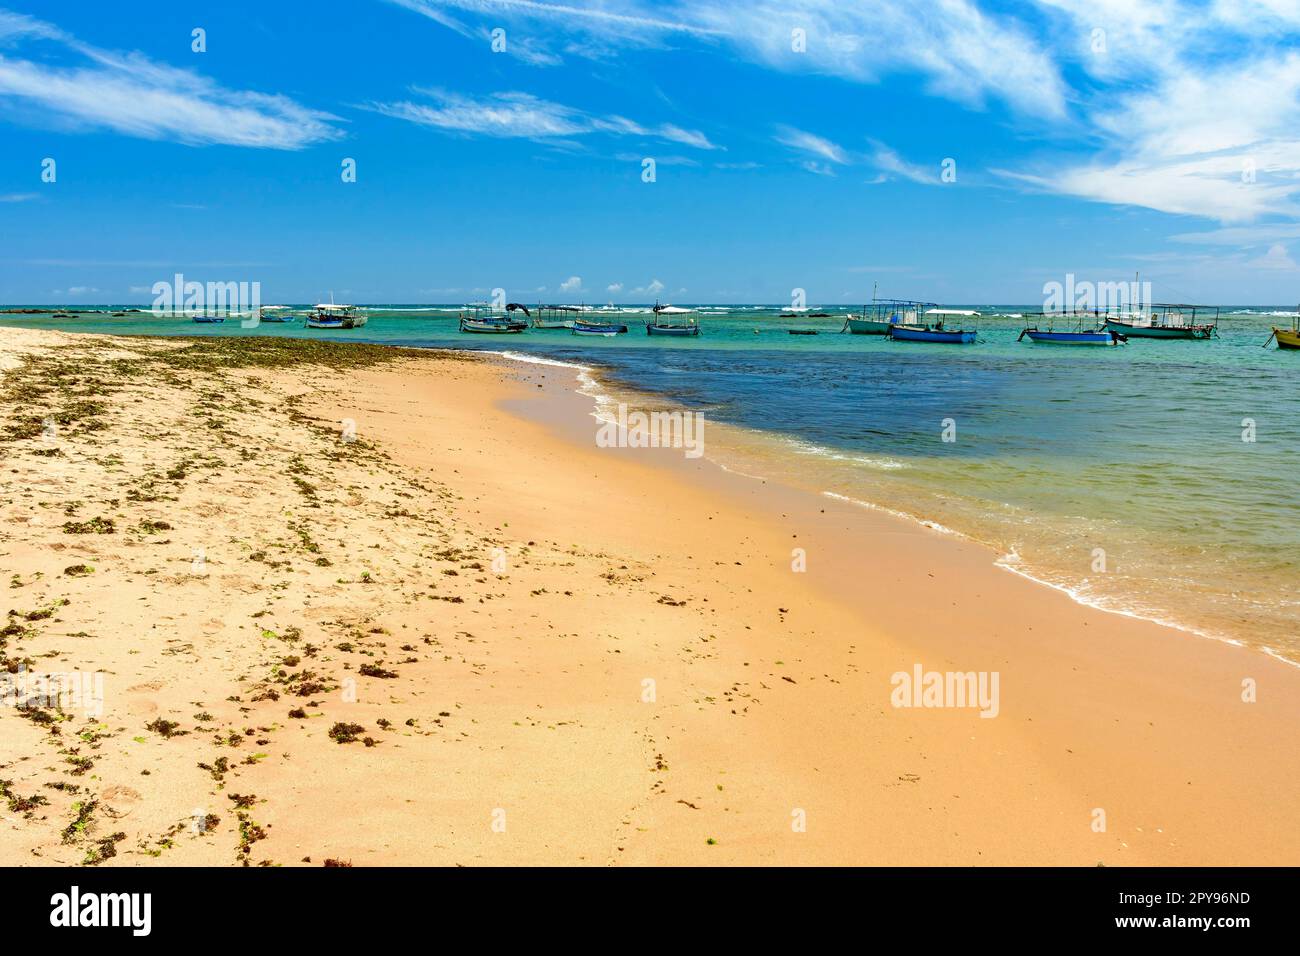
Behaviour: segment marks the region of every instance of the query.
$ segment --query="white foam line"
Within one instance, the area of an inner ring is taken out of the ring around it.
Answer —
[[[969,540],[975,540],[969,536],[931,520],[918,517],[918,516],[830,491],[822,491],[822,495],[833,499],[842,501],[860,507],[881,512],[913,522],[936,532]]]
[[[512,361],[530,364],[535,364],[576,370],[579,386],[575,391],[594,400],[595,408],[590,415],[600,421],[614,421],[610,411],[614,406],[613,398],[594,375],[594,370],[591,366],[512,351],[482,350],[490,354],[495,354]]]
[[[1020,556],[1013,552],[995,559],[994,566],[1039,585],[1045,586],[1064,594],[1080,605],[1099,611],[1159,625],[1236,647],[1251,647],[1242,641],[1197,629],[1186,624],[1106,603],[1103,599],[1086,595],[1077,589],[1038,577],[1018,565]],[[822,491],[824,496],[905,519],[939,532],[979,543],[976,539],[932,521],[893,509],[828,491]],[[1300,663],[1268,647],[1261,647],[1264,653],[1292,666],[1300,667]]]

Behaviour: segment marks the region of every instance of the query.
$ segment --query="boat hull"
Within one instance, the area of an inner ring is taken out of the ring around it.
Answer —
[[[555,331],[562,330],[571,330],[573,327],[573,320],[568,321],[552,322],[545,322],[535,321],[532,326],[535,330],[551,330]]]
[[[523,323],[485,322],[470,320],[463,320],[460,324],[460,331],[464,333],[485,334],[516,334],[524,332],[528,326]]]
[[[573,335],[610,337],[625,333],[629,330],[626,325],[608,324],[590,324],[575,322],[571,329]]]
[[[653,336],[693,337],[701,334],[699,325],[681,326],[670,326],[656,325],[647,323],[646,328],[647,334]]]
[[[891,322],[876,320],[848,318],[847,323],[848,330],[853,334],[864,335],[888,335],[891,328]]]
[[[889,336],[897,341],[904,341],[940,344],[969,344],[975,341],[977,333],[973,330],[945,330],[917,328],[897,325],[890,328]]]
[[[1214,326],[1145,326],[1107,320],[1104,327],[1107,331],[1114,331],[1125,335],[1130,338],[1141,338],[1175,340],[1201,340],[1210,339],[1214,333]]]
[[[1300,330],[1288,329],[1274,327],[1273,330],[1276,340],[1279,349],[1288,350],[1300,350]]]
[[[193,323],[208,324],[224,323],[225,319],[226,318],[219,316],[197,316],[192,319]]]
[[[1028,337],[1032,342],[1044,344],[1096,346],[1107,346],[1118,343],[1116,336],[1120,334],[1103,331],[1071,332],[1046,331],[1035,329],[1026,329],[1023,333],[1023,337]]]

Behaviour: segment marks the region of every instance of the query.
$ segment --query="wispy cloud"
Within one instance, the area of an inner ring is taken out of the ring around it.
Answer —
[[[39,193],[28,192],[26,193],[18,193],[0,194],[0,203],[16,203],[32,201],[39,198]]]
[[[331,123],[338,118],[302,105],[286,96],[227,88],[195,72],[156,63],[137,53],[118,53],[85,44],[52,24],[0,9],[0,40],[34,57],[52,45],[60,64],[14,56],[0,56],[0,109],[23,122],[44,127],[110,129],[129,136],[195,145],[219,144],[293,150],[340,137],[340,131]],[[75,65],[62,65],[68,58],[81,61]]]
[[[1300,216],[1300,56],[1294,49],[1300,34],[1300,6],[1289,0],[1216,0],[1210,4],[1186,0],[1040,0],[1056,17],[1056,29],[1087,41],[1067,52],[1091,78],[1095,91],[1080,98],[1080,108],[1096,153],[1086,161],[1056,160],[1048,166],[1015,172],[1013,178],[1039,188],[1094,200],[1240,223],[1275,215]]]
[[[779,126],[775,138],[777,142],[793,149],[811,154],[829,162],[841,165],[847,164],[850,160],[848,152],[830,140],[812,133],[788,126]]]
[[[502,92],[479,98],[437,89],[416,88],[414,92],[431,100],[432,104],[407,101],[367,104],[364,108],[392,117],[453,132],[485,136],[548,139],[578,136],[596,133],[639,136],[679,143],[706,150],[717,149],[703,133],[669,124],[646,126],[618,115],[594,116],[577,109],[521,92]]]
[[[728,45],[742,57],[784,71],[825,73],[858,82],[874,82],[887,73],[921,73],[935,94],[980,106],[991,96],[1033,115],[1059,116],[1065,111],[1065,88],[1052,57],[1028,30],[1008,17],[983,13],[972,0],[935,0],[926,4],[888,0],[795,0],[736,3],[732,0],[595,0],[585,3],[547,3],[530,0],[389,0],[463,33],[469,29],[451,13],[530,24],[530,34],[545,28],[591,41],[568,47],[578,53],[618,46],[656,46],[673,37]],[[803,53],[796,52],[791,32],[802,29],[806,42]]]
[[[871,159],[874,164],[886,177],[890,174],[923,184],[932,185],[938,184],[940,180],[937,170],[931,170],[904,160],[896,151],[885,144],[872,140],[873,151]]]

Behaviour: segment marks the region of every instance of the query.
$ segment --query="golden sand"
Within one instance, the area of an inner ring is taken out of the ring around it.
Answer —
[[[3,394],[0,560],[10,599],[1,652],[12,678],[68,673],[102,678],[102,711],[27,694],[31,707],[0,707],[0,864],[84,865],[563,864],[1294,864],[1300,861],[1299,672],[1258,653],[1095,610],[998,569],[986,550],[882,514],[735,475],[671,449],[603,449],[569,370],[469,356],[260,340],[197,343],[7,330],[0,354]],[[892,674],[996,672],[998,713],[987,719],[974,707],[896,707]]]

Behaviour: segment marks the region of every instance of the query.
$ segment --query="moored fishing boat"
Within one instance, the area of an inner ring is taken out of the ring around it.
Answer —
[[[307,317],[306,324],[307,328],[328,329],[349,329],[360,328],[366,324],[367,317],[353,305],[331,303],[320,303],[314,306],[314,311]]]
[[[860,335],[888,335],[894,325],[924,325],[920,318],[921,310],[928,307],[935,307],[938,303],[933,303],[885,298],[877,298],[873,296],[871,304],[865,305],[859,315],[849,314],[841,330]]]
[[[1284,327],[1273,326],[1271,335],[1265,346],[1276,340],[1278,350],[1300,350],[1300,311],[1298,311],[1297,317],[1293,319],[1292,326],[1289,330]]]
[[[611,323],[599,323],[579,319],[574,321],[571,331],[573,335],[610,337],[628,332],[628,328],[625,324]]]
[[[922,342],[940,344],[970,344],[976,342],[977,332],[973,329],[951,329],[945,327],[946,319],[951,316],[970,317],[979,314],[973,311],[934,308],[924,311],[922,318],[925,324],[910,324],[900,323],[891,325],[888,333],[890,338],[896,341]]]
[[[694,337],[700,334],[701,328],[693,317],[683,321],[664,320],[664,316],[689,316],[693,310],[676,307],[670,305],[662,306],[656,303],[653,310],[655,315],[654,319],[646,322],[647,335],[659,336]]]
[[[1104,325],[1106,330],[1119,332],[1131,338],[1140,338],[1174,340],[1207,340],[1217,336],[1219,307],[1186,304],[1154,303],[1149,314],[1136,313],[1121,313],[1118,317],[1107,316]],[[1207,321],[1203,318],[1211,314],[1212,318]]]
[[[289,306],[279,305],[270,305],[259,308],[259,322],[276,323],[288,323],[294,321],[294,317]]]
[[[192,322],[205,324],[222,323],[225,321],[225,316],[217,315],[201,314],[203,315],[196,315],[192,317]]]
[[[1021,341],[1027,337],[1032,343],[1061,345],[1107,346],[1127,343],[1127,338],[1123,333],[1096,326],[1097,315],[1091,313],[1075,314],[1039,313],[1046,321],[1047,329],[1039,328],[1037,322],[1023,329],[1017,341]],[[1074,328],[1061,330],[1055,328],[1055,324],[1063,318],[1072,319]],[[1092,324],[1093,328],[1084,328],[1085,324]],[[1027,318],[1035,318],[1032,314]]]
[[[571,330],[575,321],[572,316],[582,314],[583,308],[576,306],[546,305],[539,304],[536,308],[537,314],[531,317],[531,328],[542,330]]]
[[[517,319],[511,314],[515,311],[522,311],[531,318],[531,313],[523,306],[516,303],[509,303],[505,313],[493,313],[490,308],[481,304],[474,304],[472,313],[462,312],[459,316],[459,331],[463,333],[488,334],[518,334],[527,330],[529,326],[527,319]]]

